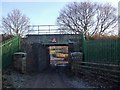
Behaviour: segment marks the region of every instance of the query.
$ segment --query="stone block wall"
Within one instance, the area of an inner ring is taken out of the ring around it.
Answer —
[[[50,59],[49,55],[49,51],[48,47],[40,43],[29,43],[25,41],[23,41],[25,42],[21,44],[21,48],[23,52],[27,53],[27,57],[26,60],[27,58],[26,63],[26,71],[29,73],[35,72],[39,72],[48,67],[49,65],[49,59]]]
[[[71,55],[71,68],[72,72],[76,73],[79,72],[81,63],[82,63],[83,59],[83,53],[81,52],[72,52]]]

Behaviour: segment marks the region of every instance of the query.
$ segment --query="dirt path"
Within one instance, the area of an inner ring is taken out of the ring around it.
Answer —
[[[75,73],[75,75],[71,73],[68,69],[62,67],[54,68],[56,67],[52,68],[54,67],[47,69],[40,73],[32,73],[31,75],[21,74],[20,73],[15,71],[12,69],[9,70],[5,73],[4,71],[4,80],[3,78],[4,84],[3,83],[4,87],[5,88],[9,87],[16,88],[105,88],[105,87],[109,88],[113,86],[112,84],[105,84],[104,80],[103,82],[98,82],[100,81],[93,78],[89,78],[82,75],[79,75],[79,78]]]
[[[51,69],[47,70],[37,75],[33,81],[31,82],[30,87],[31,88],[70,88],[64,81],[62,78],[62,76],[60,76],[60,74],[54,69]]]
[[[86,81],[77,79],[75,80],[76,79],[71,76],[66,75],[64,72],[65,72],[64,70],[59,68],[60,69],[51,68],[41,73],[39,73],[29,85],[29,88],[91,88],[91,86]]]

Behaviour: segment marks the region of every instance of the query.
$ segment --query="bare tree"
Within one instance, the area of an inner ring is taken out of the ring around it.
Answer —
[[[116,23],[117,19],[116,13],[116,9],[109,4],[105,5],[100,5],[96,3],[86,2],[75,2],[67,4],[65,8],[62,10],[61,11],[59,17],[57,19],[57,24],[61,26],[62,26],[63,32],[65,31],[66,33],[66,31],[77,33],[81,33],[81,32],[85,34],[85,36],[88,32],[90,34],[88,35],[93,35],[97,33],[102,34],[108,29],[110,29],[110,27],[114,27],[112,26]]]
[[[94,24],[95,27],[91,30],[93,30],[91,35],[96,34],[96,33],[100,35],[101,35],[111,32],[117,25],[117,21],[118,19],[116,13],[116,9],[113,7],[108,3],[109,4],[99,5],[99,9],[97,10],[96,17],[95,16],[96,20],[95,18],[96,21],[95,26]]]
[[[3,17],[2,20],[2,25],[4,29],[4,32],[8,34],[14,35],[18,35],[23,36],[26,32],[27,25],[29,24],[29,18],[22,14],[20,10],[16,9],[14,9],[14,11],[13,9],[11,13],[8,13],[7,17]]]

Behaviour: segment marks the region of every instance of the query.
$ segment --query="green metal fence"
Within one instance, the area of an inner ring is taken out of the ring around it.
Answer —
[[[20,38],[21,37],[17,36],[12,38],[11,39],[6,41],[1,44],[0,49],[1,49],[0,52],[2,49],[2,55],[1,53],[2,58],[2,62],[1,60],[2,63],[2,66],[0,66],[4,69],[5,68],[12,63],[12,57],[13,53],[19,50],[20,46]]]
[[[119,64],[120,66],[120,39],[112,39],[107,40],[83,40],[84,56],[84,62],[88,62],[99,63],[110,64],[114,64],[118,65]]]

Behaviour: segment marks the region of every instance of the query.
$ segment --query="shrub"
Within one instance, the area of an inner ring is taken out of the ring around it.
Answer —
[[[106,35],[100,35],[96,34],[96,35],[90,37],[89,35],[88,41],[89,40],[102,40],[115,39],[120,39],[120,36],[116,35],[110,35],[112,36]]]

